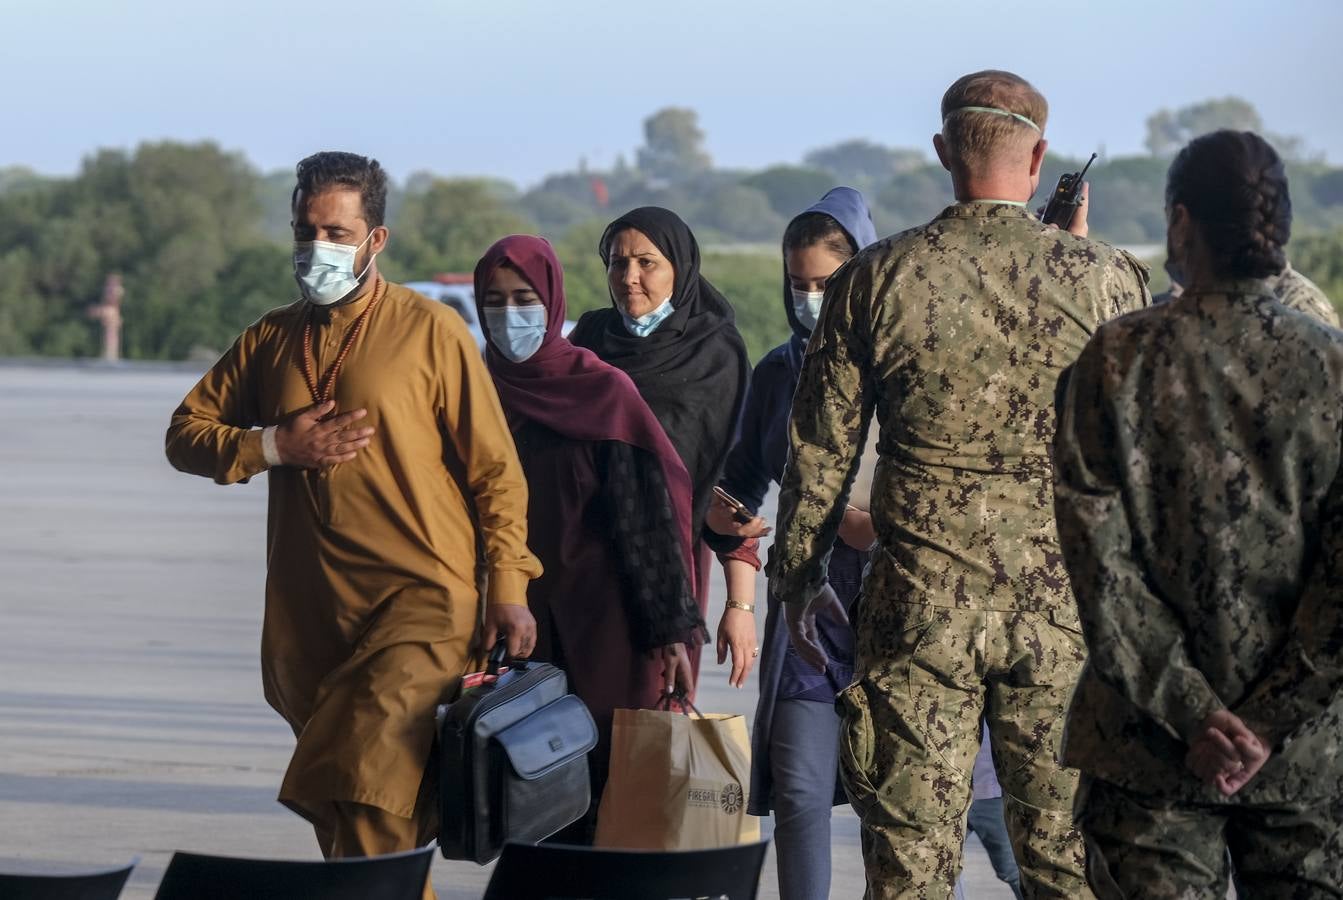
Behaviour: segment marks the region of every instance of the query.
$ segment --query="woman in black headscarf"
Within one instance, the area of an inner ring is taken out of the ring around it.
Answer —
[[[603,360],[627,373],[661,424],[690,474],[693,492],[692,527],[698,532],[732,443],[749,376],[749,360],[729,302],[701,275],[698,243],[687,225],[672,211],[656,207],[642,207],[626,214],[607,226],[598,248],[606,268],[613,307],[583,314],[569,338],[573,344],[590,349]],[[706,609],[709,566],[702,544],[696,544],[696,596],[702,613]],[[698,654],[690,654],[697,673]]]

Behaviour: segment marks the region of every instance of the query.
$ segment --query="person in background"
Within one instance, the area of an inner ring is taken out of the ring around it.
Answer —
[[[375,260],[390,239],[384,220],[388,179],[377,162],[351,153],[323,152],[300,161],[292,199],[295,275],[303,299],[269,313],[248,328],[181,402],[168,427],[165,452],[175,468],[229,485],[268,472],[269,507],[265,615],[261,653],[265,697],[292,727],[298,742],[281,786],[280,800],[311,822],[327,859],[384,854],[421,847],[437,836],[438,800],[430,757],[435,711],[468,664],[468,647],[482,617],[476,577],[480,545],[489,582],[484,607],[484,644],[505,637],[511,655],[526,658],[535,640],[535,626],[526,604],[527,584],[541,569],[526,546],[527,487],[503,413],[477,348],[460,317],[444,306],[381,278]]]
[[[831,867],[830,817],[833,804],[846,802],[838,782],[838,719],[834,707],[835,694],[847,685],[852,673],[852,635],[846,622],[827,621],[823,626],[832,655],[830,668],[821,674],[800,659],[790,644],[777,600],[770,599],[762,650],[760,694],[752,734],[752,781],[748,812],[762,817],[773,812],[778,883],[782,900],[825,900],[829,895]],[[848,187],[837,187],[791,221],[783,236],[783,307],[793,333],[788,341],[769,352],[754,368],[737,440],[728,458],[720,486],[755,514],[771,485],[782,477],[787,451],[788,415],[807,340],[815,325],[827,280],[843,263],[877,238],[863,195]],[[720,664],[732,655],[731,683],[740,688],[746,681],[756,657],[754,605],[755,573],[761,568],[757,540],[769,532],[762,517],[739,523],[728,503],[716,497],[709,507],[707,540],[722,562],[728,587],[728,603],[718,628],[717,651]],[[846,606],[857,596],[873,537],[870,514],[855,507],[847,511],[832,551],[829,579]]]
[[[1224,898],[1230,860],[1241,897],[1343,897],[1343,448],[1343,333],[1278,299],[1292,214],[1287,179],[1279,154],[1253,132],[1218,131],[1193,140],[1171,163],[1166,194],[1169,245],[1188,277],[1180,297],[1101,326],[1074,365],[1062,398],[1055,448],[1055,506],[1060,539],[1089,654],[1067,717],[1064,762],[1083,771],[1076,818],[1088,846],[1088,880],[1099,898]]]
[[[692,547],[690,479],[678,454],[628,376],[561,336],[566,310],[562,269],[549,243],[540,237],[516,235],[502,239],[487,251],[475,268],[475,298],[487,341],[486,360],[511,429],[529,488],[528,522],[531,548],[544,565],[544,574],[530,583],[527,598],[538,627],[533,657],[564,669],[572,690],[586,703],[599,728],[599,746],[588,756],[593,778],[593,804],[588,818],[562,833],[565,843],[591,843],[595,813],[608,774],[613,710],[651,708],[676,687],[688,692],[694,687],[687,644],[700,642],[704,627],[691,591],[688,566]]]
[[[1103,321],[1149,303],[1144,266],[1122,251],[1086,238],[1085,203],[1066,231],[1042,224],[1025,209],[1039,182],[1048,104],[1032,85],[1012,73],[985,70],[957,79],[942,99],[942,130],[933,140],[959,201],[930,222],[864,249],[830,279],[819,321],[808,344],[792,406],[789,460],[780,490],[779,523],[770,560],[770,589],[784,604],[792,642],[818,671],[829,661],[818,621],[845,613],[827,579],[827,560],[845,514],[850,486],[873,416],[880,426],[870,508],[878,540],[855,622],[855,681],[841,693],[840,756],[846,790],[861,818],[868,900],[950,897],[959,871],[973,767],[987,721],[1023,894],[1031,899],[1086,897],[1083,842],[1071,818],[1077,775],[1057,758],[1063,719],[1085,652],[1053,521],[1050,455],[1055,381]]]
[[[608,224],[598,247],[607,270],[612,306],[583,314],[568,338],[628,375],[661,425],[685,466],[692,484],[691,526],[697,537],[691,561],[694,593],[702,616],[707,607],[709,564],[700,534],[709,502],[729,452],[746,391],[749,363],[743,340],[735,327],[732,306],[700,272],[700,251],[693,233],[675,213],[658,207],[640,207]],[[697,680],[700,656],[698,646],[690,648],[691,666]]]

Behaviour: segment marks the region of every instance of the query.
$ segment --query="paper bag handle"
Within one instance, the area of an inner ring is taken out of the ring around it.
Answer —
[[[689,717],[692,710],[696,717],[701,719],[706,718],[689,699],[685,692],[679,690],[672,693],[664,694],[659,701],[657,709],[661,711],[672,712],[671,706],[673,701],[679,702],[682,706],[681,713]]]

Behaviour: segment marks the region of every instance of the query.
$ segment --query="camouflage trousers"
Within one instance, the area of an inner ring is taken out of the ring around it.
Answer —
[[[960,868],[973,765],[980,743],[982,717],[989,727],[996,769],[1003,789],[1006,820],[1026,899],[1091,897],[1083,877],[1084,851],[1072,814],[1078,775],[1059,763],[1060,738],[1068,702],[1086,656],[1075,617],[1035,612],[977,610],[869,601],[855,623],[859,647],[859,678],[840,695],[841,727],[840,753],[845,787],[860,818],[868,900],[951,897]]]
[[[1083,776],[1077,800],[1077,821],[1087,844],[1088,881],[1100,900],[1139,898],[1146,900],[1223,900],[1227,895],[1229,869],[1234,867],[1237,892],[1241,897],[1301,900],[1343,897],[1343,797],[1309,804],[1278,804],[1267,806],[1184,804],[1150,799],[1101,780]]]

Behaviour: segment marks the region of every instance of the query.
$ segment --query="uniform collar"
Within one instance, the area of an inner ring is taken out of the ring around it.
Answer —
[[[1273,298],[1274,294],[1270,282],[1265,279],[1241,278],[1243,279],[1218,279],[1205,286],[1196,289],[1186,288],[1182,294],[1180,299],[1187,297],[1217,295],[1232,296],[1265,297]]]
[[[988,200],[973,200],[955,204],[945,209],[938,217],[939,219],[952,218],[985,218],[1028,219],[1032,217],[1025,207],[1003,202]]]

